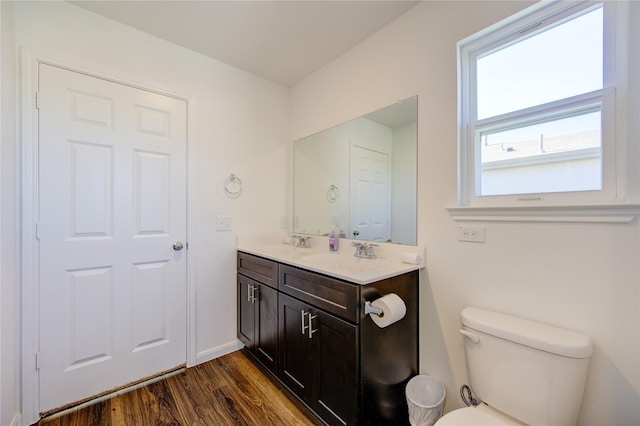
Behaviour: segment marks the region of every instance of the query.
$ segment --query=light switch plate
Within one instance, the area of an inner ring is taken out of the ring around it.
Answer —
[[[216,231],[231,231],[232,229],[232,216],[230,215],[219,215],[217,216],[216,217]]]

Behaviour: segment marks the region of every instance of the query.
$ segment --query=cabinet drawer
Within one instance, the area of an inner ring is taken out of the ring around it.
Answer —
[[[281,291],[356,324],[359,318],[359,307],[358,302],[359,286],[320,275],[315,273],[284,265],[280,265],[279,280],[279,287]]]
[[[238,272],[248,277],[274,288],[277,288],[278,270],[278,263],[256,256],[245,253],[238,252],[237,259]]]

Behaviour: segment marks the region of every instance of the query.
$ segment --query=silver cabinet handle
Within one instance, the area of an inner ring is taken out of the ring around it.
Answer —
[[[304,335],[306,330],[308,327],[305,323],[305,317],[308,313],[303,310],[301,312],[301,324],[302,328],[301,330],[301,334]]]
[[[255,293],[259,288],[259,287],[251,285],[252,284],[247,284],[247,302],[251,303],[255,303],[258,299],[258,298]]]
[[[308,338],[311,339],[313,338],[313,334],[319,330],[317,329],[314,330],[312,327],[312,320],[318,317],[316,316],[318,315],[312,315],[310,312],[308,315]]]
[[[181,251],[184,247],[183,243],[179,242],[175,242],[173,245],[173,249],[176,251]]]

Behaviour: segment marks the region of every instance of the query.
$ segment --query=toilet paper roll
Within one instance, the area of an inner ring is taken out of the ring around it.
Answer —
[[[393,293],[389,293],[372,302],[371,306],[381,309],[382,313],[381,315],[371,314],[370,317],[378,327],[383,328],[388,326],[404,318],[406,311],[406,306],[403,300],[397,295]]]
[[[421,255],[417,253],[407,252],[403,252],[401,258],[402,262],[404,263],[417,265],[422,263],[422,257]]]

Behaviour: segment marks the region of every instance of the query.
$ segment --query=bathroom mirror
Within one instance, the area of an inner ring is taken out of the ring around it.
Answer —
[[[327,235],[333,230],[347,237],[361,240],[416,245],[417,131],[417,97],[412,97],[337,126],[294,142],[293,169],[293,232],[317,235]]]

